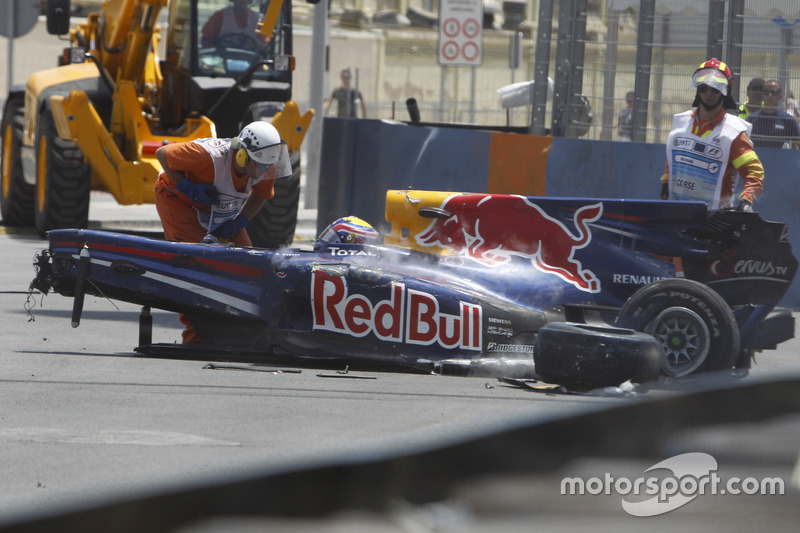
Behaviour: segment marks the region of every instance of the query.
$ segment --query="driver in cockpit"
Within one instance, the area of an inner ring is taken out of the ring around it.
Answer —
[[[228,0],[233,4],[212,14],[201,30],[201,44],[204,48],[217,46],[221,37],[231,34],[245,34],[249,39],[241,38],[241,45],[235,45],[239,48],[250,49],[263,46],[266,39],[262,34],[258,33],[258,29],[263,17],[260,13],[249,8],[254,0]]]
[[[314,251],[320,252],[320,251],[343,244],[379,244],[382,240],[380,234],[367,222],[355,216],[348,216],[336,220],[321,232],[314,246]]]

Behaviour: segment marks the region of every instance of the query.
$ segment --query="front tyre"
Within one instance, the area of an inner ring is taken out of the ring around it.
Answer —
[[[46,110],[41,113],[38,120],[36,140],[36,181],[34,205],[34,219],[37,232],[44,238],[48,230],[70,228],[86,228],[88,220],[91,179],[91,167],[87,164],[81,151],[75,142],[63,140],[58,136],[52,114]]]
[[[666,279],[648,285],[638,290],[625,304],[621,310],[616,324],[620,327],[635,329],[650,334],[661,342],[665,356],[661,369],[667,376],[680,377],[699,372],[727,370],[733,367],[740,352],[740,336],[737,323],[730,308],[718,293],[701,283],[687,279]]]
[[[301,169],[300,152],[294,152],[290,154],[292,166],[292,175],[285,178],[276,179],[274,184],[275,194],[273,198],[268,200],[256,217],[252,220],[247,229],[248,234],[254,246],[262,248],[278,248],[291,245],[293,241],[297,222],[299,200],[300,196],[300,179]]]
[[[8,101],[4,110],[0,132],[2,133],[2,151],[0,155],[1,174],[0,205],[4,224],[8,226],[33,226],[34,221],[33,216],[34,187],[26,182],[23,174],[21,156],[24,121],[24,101],[22,96],[11,96]]]

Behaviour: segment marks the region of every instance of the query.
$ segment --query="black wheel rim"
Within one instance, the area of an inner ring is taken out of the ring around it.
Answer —
[[[666,374],[673,377],[681,377],[691,373],[701,366],[708,356],[710,348],[710,334],[707,324],[696,312],[684,307],[670,307],[661,312],[647,327],[646,332],[652,335],[661,342],[664,352],[662,367]]]

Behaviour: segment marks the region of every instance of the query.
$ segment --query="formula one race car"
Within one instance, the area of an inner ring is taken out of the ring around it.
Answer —
[[[663,375],[679,377],[697,372],[749,368],[752,351],[771,349],[794,336],[794,320],[789,310],[776,308],[798,270],[784,224],[764,221],[755,213],[727,211],[708,212],[704,203],[538,197],[404,190],[387,192],[386,218],[389,223],[382,240],[369,225],[353,217],[337,221],[322,234],[313,249],[246,249],[221,245],[176,243],[100,231],[62,230],[49,232],[50,246],[38,255],[32,289],[75,297],[73,324],[78,322],[85,292],[142,305],[145,316],[151,307],[185,314],[195,326],[203,346],[152,344],[145,325],[137,351],[155,356],[169,350],[199,350],[323,361],[378,361],[409,369],[449,362],[462,363],[465,368],[505,360],[532,361],[532,375],[546,381],[585,388],[616,385],[628,379],[641,382]]]

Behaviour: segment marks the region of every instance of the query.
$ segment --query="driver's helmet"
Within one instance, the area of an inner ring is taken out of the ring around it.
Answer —
[[[318,242],[329,244],[363,244],[376,239],[380,235],[369,223],[355,216],[348,216],[339,219],[330,224],[319,236]]]

